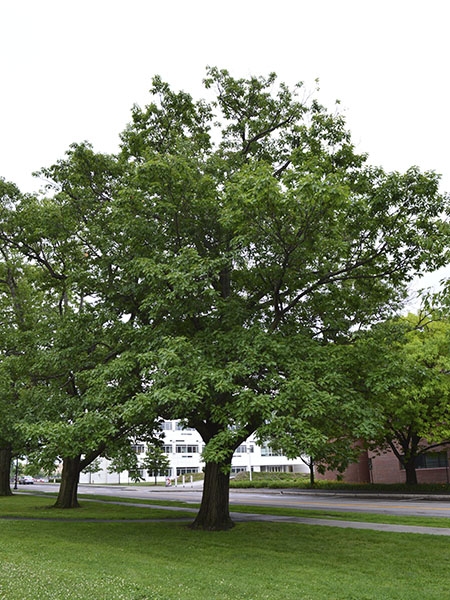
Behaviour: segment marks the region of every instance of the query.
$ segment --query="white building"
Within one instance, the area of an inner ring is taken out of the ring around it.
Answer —
[[[196,429],[182,427],[181,421],[169,420],[162,423],[164,434],[163,449],[170,462],[170,467],[168,473],[159,475],[158,481],[164,481],[167,476],[173,481],[184,476],[187,482],[191,474],[202,472],[204,465],[201,455],[205,444]],[[266,444],[259,446],[252,434],[235,452],[232,461],[232,475],[242,471],[261,472],[283,472],[308,473],[308,467],[299,459],[290,459],[273,450]],[[132,483],[132,479],[127,471],[120,473],[112,473],[108,471],[109,461],[101,459],[100,464],[101,470],[95,473],[82,473],[80,477],[80,483],[108,483],[112,484],[125,483]],[[141,442],[134,445],[140,464],[146,455],[146,444]],[[139,469],[138,474],[145,481],[153,482],[155,478],[144,469]]]

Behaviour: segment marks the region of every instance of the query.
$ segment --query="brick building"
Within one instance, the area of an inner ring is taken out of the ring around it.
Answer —
[[[371,451],[363,451],[360,456],[358,462],[349,465],[341,476],[343,481],[351,483],[385,483],[390,484],[405,483],[406,474],[395,454],[390,450],[382,453],[378,453]],[[450,451],[450,446],[446,445],[434,449],[418,457],[418,461],[416,469],[418,483],[450,483],[449,471]],[[317,474],[317,479],[336,479],[339,474],[335,471],[328,471],[323,475]]]

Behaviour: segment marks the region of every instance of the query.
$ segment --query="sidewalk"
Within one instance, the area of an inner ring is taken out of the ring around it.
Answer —
[[[366,522],[338,520],[339,519],[327,519],[303,517],[280,516],[270,515],[237,513],[231,512],[232,519],[236,522],[254,521],[285,522],[312,525],[330,526],[334,527],[355,529],[383,531],[388,532],[421,534],[450,536],[450,528],[428,527]]]

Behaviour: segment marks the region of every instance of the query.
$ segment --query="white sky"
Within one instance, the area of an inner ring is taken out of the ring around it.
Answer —
[[[450,3],[446,0],[188,0],[20,0],[3,0],[0,6],[1,93],[0,98],[0,176],[15,183],[24,191],[37,191],[39,183],[30,173],[61,158],[71,142],[89,140],[98,151],[115,152],[119,133],[129,120],[132,104],[146,104],[152,76],[158,73],[175,88],[182,88],[197,97],[203,95],[201,83],[207,64],[226,68],[235,76],[265,75],[274,70],[287,84],[302,81],[312,90],[315,77],[320,79],[321,101],[330,107],[339,99],[358,150],[369,153],[369,161],[390,170],[405,170],[412,165],[442,173],[442,189],[450,192],[450,167],[447,148],[450,143],[450,91],[448,62],[450,57]]]

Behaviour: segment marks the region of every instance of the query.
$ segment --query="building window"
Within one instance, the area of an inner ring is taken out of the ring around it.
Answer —
[[[199,473],[198,468],[190,467],[180,467],[178,468],[177,469],[177,476],[186,474]]]
[[[178,431],[195,431],[195,428],[189,427],[187,426],[185,422],[181,421],[177,421],[179,422],[176,422],[175,429]]]
[[[139,468],[131,471],[129,471],[129,477],[132,478],[137,478],[144,479],[144,469]]]
[[[166,420],[160,424],[160,429],[163,430],[167,431],[172,430],[172,421],[168,421]]]
[[[245,467],[241,467],[237,466],[235,467],[231,467],[231,474],[236,474],[238,473],[247,471],[247,468]]]
[[[245,444],[241,444],[237,449],[236,447],[235,453],[239,454],[242,453],[247,453],[247,445]]]
[[[169,470],[167,469],[168,470],[158,471],[156,473],[153,471],[147,471],[148,476],[151,477],[156,477],[158,476],[163,477],[167,477],[169,474]]]
[[[176,445],[176,453],[187,454],[199,453],[198,452],[198,446],[196,445]]]
[[[171,454],[173,452],[172,445],[163,445],[163,452],[166,454]]]
[[[262,471],[260,472],[292,472],[292,466],[286,465],[281,465],[275,466],[269,465],[271,466],[261,466],[260,470]]]
[[[271,447],[266,444],[264,444],[261,448],[261,456],[283,456],[283,455],[282,451],[272,449]]]
[[[145,451],[145,446],[142,444],[135,444],[131,446],[132,450],[137,454],[143,454]]]
[[[433,468],[448,467],[447,451],[443,451],[441,452],[431,452],[420,455],[416,457],[416,462],[415,466],[420,469]]]
[[[244,454],[248,452],[253,453],[254,451],[254,446],[255,445],[251,444],[248,446],[245,444],[241,444],[235,451],[235,453],[240,454]]]

